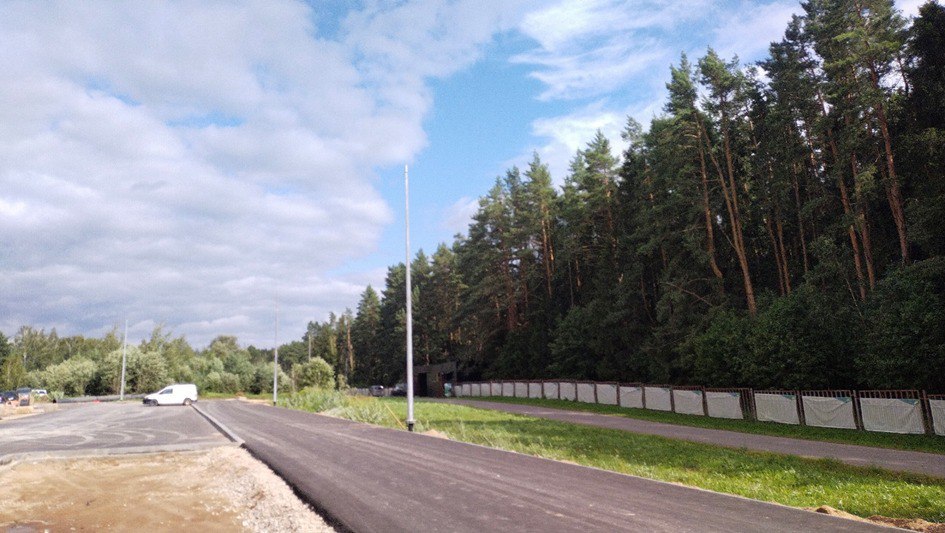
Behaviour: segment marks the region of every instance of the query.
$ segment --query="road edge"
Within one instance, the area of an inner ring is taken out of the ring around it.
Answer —
[[[208,413],[199,408],[196,402],[190,405],[195,411],[203,417],[214,427],[224,435],[228,439],[240,447],[246,449],[245,441],[237,435],[220,421]]]

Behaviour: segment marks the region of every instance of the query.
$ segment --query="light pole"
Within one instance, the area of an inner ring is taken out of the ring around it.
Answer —
[[[406,371],[408,412],[407,413],[407,430],[413,432],[415,422],[414,417],[413,363],[412,326],[412,300],[411,277],[411,259],[409,217],[409,189],[408,168],[406,164],[404,171],[405,195],[405,216],[406,238],[406,333]]]
[[[126,318],[125,325],[123,344],[122,362],[121,373],[120,396],[120,400],[124,399],[125,384],[126,366],[127,343],[128,325],[128,321]]]
[[[277,405],[278,393],[278,373],[279,369],[278,356],[278,305],[276,306],[275,321],[275,341],[273,375],[273,406]]]

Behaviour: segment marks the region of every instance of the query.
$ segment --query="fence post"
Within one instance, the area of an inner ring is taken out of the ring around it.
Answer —
[[[930,401],[925,390],[922,390],[920,397],[920,412],[922,413],[923,423],[926,434],[935,436],[934,425],[934,421],[932,413]]]
[[[641,383],[640,385],[641,387],[641,391],[642,405],[645,410],[647,408],[646,393],[646,388],[645,384]]]
[[[865,429],[862,417],[861,405],[859,395],[859,391],[855,390],[852,390],[851,393],[854,411],[854,420],[855,426],[857,430],[863,430]]]
[[[676,413],[675,407],[674,388],[672,385],[668,385],[668,387],[670,394],[671,408],[671,412]]]
[[[708,407],[707,396],[706,391],[704,386],[700,386],[700,391],[702,399],[703,408],[703,412],[704,416],[709,417],[709,412]]]
[[[594,393],[594,403],[597,404],[599,403],[598,394],[598,382],[594,382],[594,387],[593,385]]]
[[[796,402],[798,413],[799,424],[803,426],[807,425],[805,416],[803,400],[802,391],[798,390],[794,390],[796,397]]]
[[[617,405],[619,407],[623,407],[622,405],[621,390],[621,386],[620,382],[616,383]]]

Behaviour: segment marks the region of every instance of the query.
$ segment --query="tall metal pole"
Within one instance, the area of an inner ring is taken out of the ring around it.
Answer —
[[[405,216],[406,238],[406,345],[407,399],[408,403],[407,426],[409,431],[413,431],[415,422],[414,417],[413,349],[412,336],[412,299],[411,276],[411,259],[409,213],[409,190],[408,167],[405,165],[404,175],[405,189]]]
[[[120,396],[120,400],[124,399],[126,369],[127,342],[128,328],[128,321],[126,318],[125,325],[123,345],[122,362],[121,373]]]
[[[278,336],[278,321],[279,317],[278,312],[278,305],[276,306],[275,323],[275,342],[274,355],[273,378],[273,405],[277,405],[278,395],[278,374],[279,370],[278,355],[278,349],[279,345]]]

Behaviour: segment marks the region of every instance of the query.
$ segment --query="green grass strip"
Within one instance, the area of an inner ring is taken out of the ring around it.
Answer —
[[[798,507],[830,506],[864,517],[878,515],[900,518],[921,518],[935,522],[945,522],[945,480],[911,474],[894,473],[878,469],[853,467],[834,460],[815,460],[777,454],[719,447],[627,432],[534,418],[452,404],[419,402],[414,406],[418,431],[436,430],[455,440],[477,444],[649,478]],[[339,416],[398,429],[406,415],[406,402],[399,398],[354,398],[309,392],[279,400],[282,405],[312,411],[327,411]]]
[[[629,418],[687,426],[800,439],[933,453],[945,454],[945,437],[929,435],[910,435],[815,427],[744,420],[735,420],[714,418],[703,416],[678,414],[669,412],[560,400],[535,399],[500,397],[462,398],[464,400],[479,400],[500,403],[527,405],[621,416]]]

